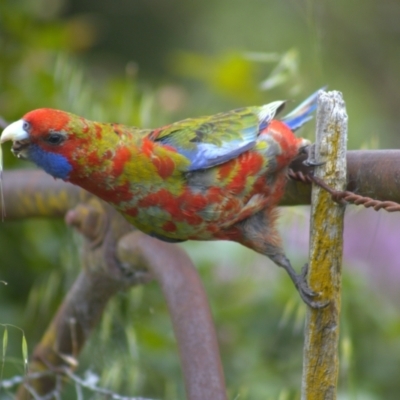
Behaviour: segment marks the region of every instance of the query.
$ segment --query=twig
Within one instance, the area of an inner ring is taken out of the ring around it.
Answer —
[[[321,309],[308,309],[306,320],[302,388],[302,400],[336,400],[336,388],[338,376],[338,349],[340,301],[342,245],[344,207],[334,202],[328,192],[314,184],[312,194],[310,253],[310,263],[308,276],[310,288],[329,301],[328,307]],[[343,100],[339,92],[323,93],[320,96],[318,104],[316,152],[317,161],[325,161],[324,165],[315,169],[315,175],[335,191],[341,191],[346,185],[346,151],[347,117]]]
[[[109,398],[117,400],[152,400],[148,398],[138,397],[123,396],[112,391],[111,390],[99,387],[96,385],[97,379],[92,380],[90,375],[89,379],[85,380],[76,375],[69,369],[65,369],[64,373],[74,382],[79,386],[90,390],[93,392],[105,395]]]
[[[59,376],[64,375],[68,376],[78,387],[87,389],[93,392],[105,395],[109,398],[117,400],[151,400],[151,399],[140,397],[123,396],[105,388],[98,387],[96,384],[98,380],[96,376],[91,372],[86,379],[82,379],[67,368],[60,369],[57,374],[51,371],[47,371],[35,373],[28,376],[15,376],[12,378],[0,382],[0,388],[10,389],[12,387],[22,383],[32,396],[35,399],[40,400],[51,399],[59,395],[61,392],[60,387],[44,395],[40,395],[29,385],[29,381],[50,376],[59,375]]]
[[[0,388],[9,389],[24,382],[27,378],[27,376],[14,376],[11,378],[7,379],[3,379],[0,383]],[[49,371],[46,371],[42,372],[38,372],[29,374],[29,379],[32,379],[31,380],[45,377],[54,375],[53,374],[53,372]]]

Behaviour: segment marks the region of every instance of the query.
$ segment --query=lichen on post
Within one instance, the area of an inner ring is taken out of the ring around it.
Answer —
[[[311,210],[310,261],[308,275],[309,287],[329,303],[324,309],[308,309],[306,319],[302,387],[302,400],[331,400],[336,399],[336,390],[338,378],[338,364],[339,322],[341,298],[341,273],[343,234],[343,223],[345,207],[334,202],[329,193],[313,184]],[[324,162],[321,166],[315,168],[315,175],[336,190],[343,190],[346,185],[346,154],[347,132],[347,116],[343,99],[341,93],[334,91],[328,93],[321,92],[318,102],[316,140],[314,157],[316,162]]]

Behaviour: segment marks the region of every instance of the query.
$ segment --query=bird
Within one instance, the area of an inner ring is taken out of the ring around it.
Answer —
[[[149,235],[167,242],[226,240],[236,242],[266,256],[287,272],[305,303],[313,309],[324,306],[307,284],[307,263],[298,274],[286,256],[276,226],[278,204],[284,193],[290,163],[311,145],[309,140],[295,136],[295,131],[311,119],[317,106],[318,90],[309,97],[290,113],[278,120],[277,115],[285,106],[286,101],[276,101],[260,106],[245,107],[208,116],[185,119],[156,129],[144,129],[116,123],[95,122],[65,111],[48,108],[37,109],[27,113],[19,120],[6,127],[2,133],[0,143],[12,141],[12,151],[15,156],[32,162],[52,176],[79,186],[112,205],[135,227]]]

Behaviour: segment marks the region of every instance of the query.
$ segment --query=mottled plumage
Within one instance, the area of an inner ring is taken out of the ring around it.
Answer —
[[[113,205],[135,226],[146,233],[166,241],[231,239],[267,256],[287,270],[303,298],[310,305],[319,306],[312,298],[314,294],[306,286],[303,275],[296,275],[285,256],[275,227],[276,207],[284,192],[287,167],[309,141],[296,137],[293,132],[309,119],[316,106],[317,92],[281,121],[273,118],[284,105],[281,101],[258,107],[248,107],[206,117],[188,119],[156,129],[141,129],[122,125],[93,122],[66,112],[49,109],[41,109],[30,112],[4,130],[0,141],[13,140],[13,152],[18,156],[32,161],[52,175],[80,186]]]

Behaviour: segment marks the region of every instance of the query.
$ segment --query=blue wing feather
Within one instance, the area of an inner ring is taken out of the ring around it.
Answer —
[[[225,145],[220,147],[207,143],[200,143],[195,150],[189,151],[185,149],[179,149],[179,152],[192,161],[188,169],[190,171],[209,168],[226,162],[238,156],[248,150],[254,147],[256,141],[239,141],[237,142],[230,142]]]
[[[305,100],[297,107],[291,112],[281,119],[288,125],[291,130],[295,131],[298,129],[308,121],[313,118],[311,114],[316,110],[317,106],[318,98],[320,90],[326,89],[324,87],[314,93]]]

